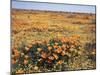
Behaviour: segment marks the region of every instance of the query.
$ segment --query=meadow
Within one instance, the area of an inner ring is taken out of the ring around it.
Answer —
[[[96,15],[91,13],[78,13],[55,11],[46,11],[32,10],[16,9],[12,9],[11,17],[12,19],[12,26],[11,24],[12,29],[11,34],[12,32],[11,38],[12,46],[11,44],[12,50],[11,60],[12,68],[12,74],[18,73],[16,74],[27,73],[48,72],[68,71],[79,70],[88,70],[95,69],[96,67]]]

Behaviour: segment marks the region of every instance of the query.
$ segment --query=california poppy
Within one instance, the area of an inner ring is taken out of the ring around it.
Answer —
[[[61,55],[64,56],[65,55],[65,51],[62,51]]]
[[[61,46],[63,50],[64,50],[68,49],[66,48],[66,44],[64,44]]]
[[[52,48],[51,46],[48,46],[48,49],[49,51],[53,49]]]
[[[63,60],[60,60],[56,63],[60,65],[63,63]]]
[[[66,48],[70,48],[70,46],[68,45],[66,45]]]
[[[16,64],[16,60],[14,59],[11,60],[12,64]]]
[[[54,60],[54,57],[52,56],[47,57],[51,60]]]
[[[54,58],[57,60],[59,58],[58,55],[53,53]]]
[[[62,43],[65,43],[69,41],[68,38],[62,37],[61,40]]]
[[[75,39],[80,38],[80,35],[76,34],[72,35],[73,39],[74,37]]]
[[[13,49],[14,54],[15,53],[19,51],[17,49]]]
[[[41,57],[45,59],[47,57],[46,53],[42,53],[41,56]]]
[[[54,51],[57,53],[61,53],[62,52],[62,48],[60,47],[56,50]]]
[[[53,46],[55,50],[56,49],[59,47],[56,45]]]
[[[18,51],[17,50],[14,54],[15,57],[18,58],[20,57],[20,52]]]
[[[29,43],[28,48],[31,48],[32,46],[32,44],[30,44]]]
[[[24,59],[24,65],[27,65],[28,64],[28,60]]]
[[[71,44],[71,48],[74,48],[76,46],[72,45]]]
[[[52,60],[48,59],[47,61],[48,63],[52,63]]]
[[[33,45],[37,44],[36,43],[36,41],[34,40],[30,43]]]

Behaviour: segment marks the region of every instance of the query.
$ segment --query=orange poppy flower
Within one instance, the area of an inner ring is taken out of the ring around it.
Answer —
[[[67,45],[66,46],[67,48],[71,48]]]
[[[62,48],[60,47],[56,50],[54,51],[57,53],[61,53],[62,52]]]
[[[17,49],[13,49],[14,54],[15,53],[19,51]]]
[[[32,46],[32,44],[30,44],[29,43],[28,48],[31,48]]]
[[[56,63],[60,65],[63,63],[63,60],[60,60]]]
[[[14,56],[17,58],[21,57],[20,56],[20,52],[18,51],[14,53]]]
[[[59,47],[56,45],[52,46],[56,49]]]
[[[52,63],[52,60],[48,59],[47,61],[48,63]]]
[[[76,46],[72,45],[71,44],[71,48],[74,48]]]
[[[65,51],[62,51],[61,55],[64,56],[65,55]]]
[[[58,55],[53,53],[54,58],[57,60],[59,58]]]
[[[78,42],[73,43],[75,44],[76,47],[78,44]]]
[[[63,44],[62,47],[64,49],[66,49],[66,44]]]
[[[66,37],[62,37],[61,40],[62,43],[65,43],[69,41],[70,40]]]
[[[52,48],[51,46],[48,46],[48,49],[49,51],[53,49]]]
[[[28,60],[24,59],[24,65],[27,65],[28,64]]]
[[[54,60],[54,57],[52,56],[47,57],[51,60]]]
[[[41,56],[41,57],[45,59],[47,57],[46,53],[42,53]]]
[[[14,59],[11,60],[12,64],[16,64],[16,60]]]
[[[76,42],[73,40],[71,40],[70,43],[73,44]]]
[[[33,45],[37,44],[36,43],[33,39],[32,44]]]
[[[72,37],[76,38],[74,39],[80,38],[80,35],[76,34],[72,35]]]
[[[15,46],[11,49],[13,50],[17,50],[18,46]]]
[[[61,38],[61,42],[64,43],[66,42],[65,38],[63,38],[65,37]]]

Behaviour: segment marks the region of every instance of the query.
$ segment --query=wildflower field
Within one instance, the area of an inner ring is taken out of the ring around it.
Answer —
[[[12,8],[11,16],[12,20],[11,24],[12,22],[11,28],[12,26],[11,35],[12,33],[11,38],[11,71],[13,75],[17,74],[30,73],[49,72],[67,71],[80,70],[88,70],[95,69],[96,67],[96,21],[95,14],[87,13],[79,13],[63,12],[45,11],[33,10],[13,9]]]

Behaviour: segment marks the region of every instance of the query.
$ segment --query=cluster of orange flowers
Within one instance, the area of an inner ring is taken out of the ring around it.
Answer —
[[[44,66],[49,66],[53,67],[56,63],[56,65],[60,65],[64,63],[65,60],[62,58],[65,57],[71,58],[73,56],[71,52],[74,52],[70,49],[76,49],[78,51],[79,49],[78,48],[80,45],[80,43],[78,39],[81,37],[78,35],[74,35],[70,37],[57,38],[49,40],[49,42],[47,43],[33,42],[27,46],[24,47],[23,50],[20,51],[15,48],[13,49],[12,54],[13,58],[12,56],[12,64],[19,64],[15,62],[24,62],[20,64],[24,65],[28,65],[30,59],[31,60],[33,61],[33,64],[40,65],[39,67],[41,66],[46,67]],[[19,61],[18,59],[21,58],[23,59]]]

